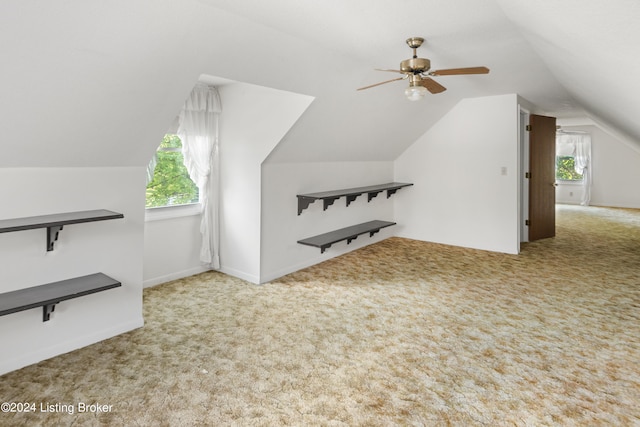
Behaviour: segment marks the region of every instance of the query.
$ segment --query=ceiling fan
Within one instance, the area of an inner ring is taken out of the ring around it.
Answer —
[[[413,49],[413,58],[401,61],[399,70],[389,69],[376,69],[377,71],[394,72],[404,74],[404,76],[360,88],[356,90],[362,90],[399,80],[409,79],[409,87],[405,90],[405,94],[409,100],[416,101],[422,99],[427,92],[435,94],[443,92],[446,88],[434,80],[429,77],[432,76],[460,75],[475,74],[485,74],[489,73],[489,69],[483,66],[475,67],[445,69],[429,71],[431,65],[429,59],[423,58],[418,58],[416,51],[423,43],[424,39],[420,37],[412,37],[406,40],[409,47]]]

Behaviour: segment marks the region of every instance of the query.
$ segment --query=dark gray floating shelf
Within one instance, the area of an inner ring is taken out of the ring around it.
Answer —
[[[339,197],[346,196],[346,207],[359,196],[365,193],[368,193],[368,201],[370,201],[382,191],[387,191],[387,199],[401,188],[414,185],[411,183],[404,183],[392,182],[378,185],[320,192],[297,195],[298,201],[298,215],[312,203],[318,200],[323,200],[323,210],[326,210],[328,206],[332,205]]]
[[[55,214],[20,218],[0,220],[0,233],[19,231],[42,228],[47,228],[47,251],[52,251],[54,248],[54,244],[58,237],[59,232],[62,230],[64,225],[115,219],[124,218],[123,214],[107,210],[90,210]]]
[[[395,222],[391,222],[378,220],[375,220],[340,229],[300,240],[296,243],[320,248],[322,253],[333,244],[341,241],[346,240],[348,244],[362,234],[369,233],[370,237],[371,237],[381,229],[387,227],[397,224]]]
[[[102,273],[97,273],[89,275],[65,280],[61,281],[0,294],[0,316],[39,307],[43,307],[43,321],[48,321],[56,306],[59,302],[122,286],[120,282]]]

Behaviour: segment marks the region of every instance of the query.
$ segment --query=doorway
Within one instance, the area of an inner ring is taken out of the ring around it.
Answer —
[[[555,236],[555,140],[556,118],[532,114],[520,106],[519,111],[519,138],[520,160],[520,223],[519,234],[521,243]]]

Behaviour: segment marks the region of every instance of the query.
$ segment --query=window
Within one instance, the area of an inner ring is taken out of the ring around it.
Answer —
[[[147,184],[146,195],[146,208],[182,205],[196,203],[199,201],[199,190],[195,183],[190,179],[188,172],[184,164],[184,159],[181,151],[182,147],[182,143],[179,137],[174,134],[166,134],[156,153],[156,164],[153,170],[153,179]]]
[[[575,167],[575,156],[556,156],[556,179],[563,181],[570,181],[579,182],[583,180],[583,175],[576,172]]]

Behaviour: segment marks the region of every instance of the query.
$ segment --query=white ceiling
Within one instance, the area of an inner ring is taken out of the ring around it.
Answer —
[[[144,164],[198,77],[205,75],[217,82],[240,81],[315,96],[313,103],[271,155],[269,161],[392,161],[462,98],[517,93],[536,105],[537,112],[564,118],[586,117],[614,129],[640,145],[640,122],[635,117],[640,110],[640,55],[640,3],[636,0],[364,0],[155,0],[69,1],[7,0],[0,3],[0,53],[4,59],[0,74],[0,112],[5,122],[5,145],[0,166],[130,166]],[[400,61],[412,55],[404,40],[415,35],[427,39],[417,53],[431,59],[433,69],[484,65],[492,69],[489,75],[438,77],[449,90],[413,104],[403,97],[405,80],[362,91],[354,89],[392,78],[393,74],[378,72],[373,68],[397,68]]]
[[[584,107],[590,117],[606,127],[612,127],[633,140],[640,146],[640,121],[636,118],[640,112],[640,35],[640,3],[636,0],[572,0],[552,1],[498,0],[507,15],[519,28],[523,36],[530,44],[558,81],[573,97],[578,105]],[[559,111],[563,106],[557,105],[551,112]]]
[[[202,0],[206,3],[243,16],[334,52],[339,52],[373,68],[396,68],[399,61],[411,55],[403,40],[410,36],[422,36],[428,40],[418,53],[431,59],[433,68],[485,65],[492,69],[490,76],[440,77],[439,81],[450,89],[446,93],[428,98],[427,102],[441,102],[448,107],[447,99],[517,92],[536,105],[539,113],[565,118],[586,117],[629,137],[636,142],[640,139],[640,128],[636,116],[640,109],[640,79],[635,78],[640,71],[640,57],[637,52],[640,41],[640,2],[633,0],[617,0],[605,2],[601,0],[407,0],[391,2],[385,0],[349,1],[278,0],[267,2],[256,0]],[[363,85],[389,79],[392,75],[370,73],[362,70]],[[378,102],[390,102],[391,89],[378,87],[368,90],[376,92]],[[389,83],[398,94],[406,82]]]
[[[202,0],[202,2],[243,16],[303,40],[311,46],[320,46],[330,51],[345,55],[363,64],[368,64],[368,70],[375,68],[398,68],[399,62],[411,56],[411,51],[404,42],[410,36],[426,37],[426,42],[418,52],[420,56],[430,58],[434,69],[484,65],[492,69],[490,77],[442,77],[441,83],[454,90],[458,84],[474,86],[465,91],[467,96],[518,92],[537,104],[543,110],[567,116],[584,114],[582,109],[558,83],[546,64],[523,36],[520,28],[507,18],[500,5],[494,0],[407,0],[392,2],[385,0],[351,1],[273,0],[266,2],[257,0]],[[389,79],[395,76],[378,73],[367,73],[363,82],[372,83]],[[404,88],[405,82],[395,84],[398,93]]]

